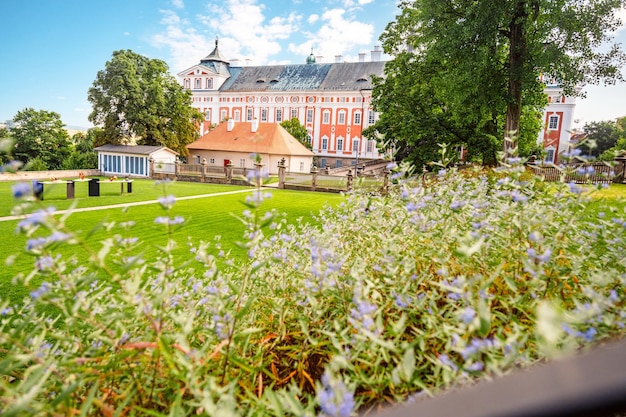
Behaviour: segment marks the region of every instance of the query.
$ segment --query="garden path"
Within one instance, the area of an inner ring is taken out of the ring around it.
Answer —
[[[65,210],[56,210],[51,214],[64,214],[68,212],[81,212],[102,210],[144,205],[159,203],[159,200],[146,200],[148,201],[131,202],[127,203],[110,205],[91,207],[67,209]],[[177,197],[176,201],[203,198],[219,197],[219,196],[242,193],[248,193],[253,191],[256,189],[246,189],[242,190],[229,191],[209,194],[204,194],[191,196]],[[25,218],[30,214],[19,214],[21,215],[16,215],[0,217],[0,222],[18,220]]]

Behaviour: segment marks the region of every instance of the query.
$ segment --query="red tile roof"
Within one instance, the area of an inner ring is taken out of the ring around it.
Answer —
[[[313,152],[306,148],[285,129],[277,123],[258,123],[258,127],[254,133],[251,122],[235,122],[232,131],[228,131],[228,122],[220,124],[213,130],[187,146],[188,150],[202,150],[236,152],[254,153],[276,155],[307,156],[314,156]]]

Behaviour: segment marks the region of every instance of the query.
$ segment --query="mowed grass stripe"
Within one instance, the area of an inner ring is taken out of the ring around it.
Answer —
[[[202,241],[213,241],[218,235],[224,252],[230,251],[236,259],[243,259],[246,255],[245,250],[238,247],[235,242],[242,241],[245,227],[235,216],[239,216],[246,208],[243,203],[247,194],[229,194],[217,196],[178,200],[168,214],[158,203],[130,207],[126,209],[105,209],[97,211],[76,212],[70,215],[66,222],[68,228],[82,237],[89,236],[87,243],[93,252],[98,252],[101,246],[100,241],[117,233],[122,237],[137,237],[142,242],[141,247],[127,255],[142,254],[143,258],[149,261],[154,260],[158,251],[157,247],[165,245],[167,240],[166,226],[154,222],[155,218],[162,216],[182,216],[186,220],[185,224],[173,228],[172,237],[178,244],[174,252],[175,259],[178,265],[191,259],[188,242],[195,245]],[[16,303],[29,293],[29,289],[11,284],[12,277],[21,272],[26,273],[33,269],[35,257],[24,252],[28,238],[22,234],[14,234],[18,221],[0,222],[0,231],[7,237],[6,244],[0,246],[0,259],[12,258],[12,263],[0,271],[0,293],[3,299],[9,298]],[[260,209],[261,215],[274,208],[285,214],[288,222],[295,223],[300,217],[305,221],[311,221],[316,213],[326,205],[337,205],[345,198],[341,195],[334,194],[278,190],[271,190],[272,197],[264,201]],[[76,266],[86,264],[89,257],[88,253],[77,245],[63,245],[57,249],[64,259],[77,258]],[[119,222],[135,221],[135,226],[127,233],[123,228],[116,226],[109,232],[98,226],[113,222]],[[32,282],[36,286],[40,282]]]

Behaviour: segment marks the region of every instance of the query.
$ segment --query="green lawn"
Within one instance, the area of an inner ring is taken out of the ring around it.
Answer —
[[[51,205],[57,209],[66,209],[75,203],[77,208],[92,207],[141,201],[152,200],[164,195],[164,185],[158,185],[154,180],[144,179],[137,179],[133,181],[131,194],[125,193],[120,195],[120,183],[107,183],[105,178],[99,178],[104,181],[100,186],[100,197],[88,197],[88,182],[80,182],[75,184],[75,200],[66,200],[66,184],[61,182],[57,184],[46,184],[44,188],[44,202],[46,206]],[[177,182],[169,185],[168,194],[172,194],[178,197],[213,193],[238,189],[246,189],[251,187],[188,182]],[[6,182],[0,182],[0,207],[0,216],[9,216],[14,207],[15,201],[12,197],[12,187],[14,183]]]
[[[178,244],[175,254],[180,263],[189,259],[188,241],[195,244],[201,241],[214,241],[216,236],[221,236],[222,248],[226,251],[230,250],[237,259],[245,256],[245,251],[234,243],[243,239],[244,226],[236,217],[246,209],[244,202],[248,192],[234,194],[185,199],[180,197],[243,190],[247,187],[239,187],[177,182],[169,185],[166,194],[161,186],[155,186],[155,181],[137,181],[132,194],[119,196],[119,185],[110,185],[118,190],[116,194],[106,194],[101,197],[76,197],[77,208],[152,200],[167,194],[175,195],[177,200],[169,215],[185,217],[186,222],[181,226],[176,226],[172,236]],[[138,237],[142,243],[141,252],[146,259],[153,259],[157,251],[157,245],[165,244],[167,235],[165,226],[154,222],[155,218],[168,215],[158,202],[150,204],[119,208],[72,213],[66,223],[69,229],[85,237],[90,248],[96,252],[100,249],[100,241],[116,233],[125,237]],[[24,273],[32,269],[35,257],[25,252],[27,236],[14,233],[19,220],[0,221],[0,232],[5,238],[5,244],[0,246],[0,260],[12,259],[10,264],[0,270],[0,294],[17,302],[29,293],[25,287],[11,285],[11,278],[20,272]],[[294,222],[301,218],[306,221],[327,204],[336,205],[345,197],[338,194],[319,193],[282,190],[267,190],[273,195],[262,204],[261,214],[273,208],[286,214],[288,222]],[[60,247],[60,252],[64,258],[76,257],[77,265],[87,262],[89,255],[87,251],[75,245]],[[58,209],[68,208],[71,203],[65,200],[63,189],[62,198],[53,194],[56,190],[51,190],[50,194],[45,196],[42,206],[52,206]],[[0,208],[5,214],[10,214],[12,201],[10,184],[0,184],[0,189],[6,197],[2,201]],[[137,224],[128,232],[117,225],[110,233],[103,226],[113,223],[127,222],[131,220]],[[250,193],[254,190],[248,187]]]

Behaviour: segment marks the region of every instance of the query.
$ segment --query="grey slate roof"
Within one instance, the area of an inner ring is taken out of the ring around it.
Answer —
[[[371,75],[382,76],[384,71],[385,61],[380,61],[371,62],[318,64],[283,65],[240,67],[230,68],[231,78],[219,90],[224,92],[266,91],[270,92],[311,90],[354,91],[372,89]]]
[[[136,145],[119,145],[107,144],[99,147],[95,148],[96,151],[105,152],[113,152],[125,154],[145,155],[149,155],[159,150],[166,149],[175,154],[179,154],[178,153],[170,149],[163,146]]]

